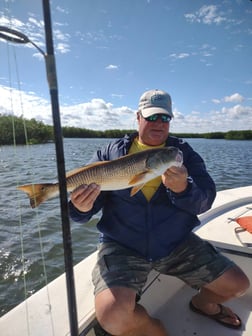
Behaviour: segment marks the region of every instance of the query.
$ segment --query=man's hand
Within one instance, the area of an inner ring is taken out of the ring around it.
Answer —
[[[94,203],[96,199],[100,193],[100,186],[99,186],[94,183],[93,183],[89,185],[82,185],[75,189],[71,194],[71,200],[73,204],[79,211],[83,212],[87,212],[92,209]]]
[[[188,174],[186,167],[182,165],[181,167],[170,167],[162,176],[162,181],[165,187],[176,193],[180,193],[184,191],[187,188],[188,182],[187,180]]]

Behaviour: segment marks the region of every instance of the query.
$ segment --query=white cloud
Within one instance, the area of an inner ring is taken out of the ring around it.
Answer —
[[[229,108],[225,107],[222,108],[222,113],[223,113],[228,116],[232,118],[245,117],[250,117],[250,121],[251,120],[252,114],[252,107],[250,106],[244,106],[239,104]],[[246,124],[243,125],[246,126]]]
[[[106,102],[102,99],[98,98],[94,98],[89,102],[61,108],[62,122],[63,125],[78,127],[85,127],[85,128],[101,130],[119,128],[117,129],[133,128],[134,118],[135,120],[135,114],[133,110],[125,106],[118,107],[114,107],[112,103]]]
[[[176,54],[178,53],[174,53],[169,55],[171,56],[169,57],[176,59],[181,59],[189,57],[191,55],[188,53],[180,53]]]
[[[10,27],[10,25],[12,29],[21,29],[26,25],[23,22],[15,18],[11,18],[11,20],[5,16],[0,12],[0,24],[1,26]]]
[[[61,13],[65,14],[69,14],[69,11],[67,9],[63,8],[58,5],[57,7],[56,5],[56,10]]]
[[[185,118],[183,114],[179,111],[177,110],[179,109],[174,108],[173,111],[174,118],[177,120],[181,120]]]
[[[98,98],[91,99],[91,101],[79,104],[68,106],[61,106],[60,111],[62,126],[69,126],[101,130],[118,128],[119,129],[135,128],[135,111],[126,106],[115,107],[112,103],[106,102],[102,99]],[[47,124],[52,124],[51,107],[50,102],[35,95],[33,93],[21,92],[15,89],[9,89],[8,87],[0,86],[0,94],[1,98],[0,105],[0,114],[11,114],[28,119],[34,118]]]
[[[220,99],[215,98],[211,100],[213,101],[212,102],[216,104],[220,104],[221,102],[228,103],[240,103],[244,101],[245,99],[242,95],[238,93],[235,93],[229,96],[226,96]]]
[[[232,102],[230,103],[242,102],[244,99],[244,97],[238,93],[237,93],[233,94],[234,95],[224,97],[223,100],[225,102]]]
[[[123,95],[121,94],[112,93],[111,96],[111,97],[116,98],[121,98],[119,99],[123,98]]]
[[[111,65],[106,66],[106,69],[109,70],[116,70],[120,67],[117,65],[109,64]]]
[[[107,43],[113,41],[118,41],[122,40],[122,36],[115,34],[108,35],[102,30],[96,31],[92,31],[84,32],[79,30],[75,32],[75,36],[81,41],[84,43],[91,45],[95,45],[96,47],[97,48],[102,49],[106,49],[108,48]]]
[[[34,27],[34,26],[41,29],[44,29],[44,24],[42,20],[38,20],[33,17],[29,17],[28,20],[29,24],[30,24],[29,26],[32,30]]]
[[[186,114],[182,113],[176,106],[173,108],[174,118],[171,123],[171,132],[192,133],[190,132],[199,133],[220,131],[252,129],[252,107],[244,105],[241,102],[233,106],[227,106],[231,104],[228,100],[237,103],[242,96],[239,94],[234,94],[229,96],[226,102],[222,99],[215,99],[217,103],[222,103],[219,109],[203,112],[199,110],[194,110]],[[60,106],[60,113],[62,126],[71,126],[97,130],[116,129],[137,129],[135,111],[126,106],[114,106],[111,102],[107,102],[100,98],[95,98],[89,101],[79,104],[75,104],[68,106]],[[37,96],[32,92],[20,92],[14,89],[9,89],[8,87],[0,86],[0,94],[1,98],[0,105],[0,113],[9,113],[29,119],[34,118],[42,121],[46,124],[52,124],[51,107],[50,102],[42,98]],[[20,101],[20,96],[22,96],[22,104]]]
[[[213,5],[203,5],[199,10],[194,13],[189,13],[184,15],[186,19],[190,22],[195,23],[193,22],[207,24],[209,25],[212,24],[219,24],[227,20],[223,15],[223,13],[218,12],[218,10],[217,6]]]
[[[179,118],[175,117],[171,123],[171,132],[182,133],[200,133],[215,132],[220,131],[225,132],[231,130],[243,130],[252,128],[252,119],[250,116],[252,108],[248,107],[237,107],[237,108],[230,110],[226,108],[221,110],[215,111],[211,111],[205,114],[192,112]]]
[[[0,25],[16,30],[26,35],[29,39],[31,41],[35,44],[40,48],[45,51],[44,36],[44,22],[41,20],[39,20],[32,15],[28,17],[27,22],[22,22],[21,20],[14,18],[9,19],[0,11]],[[70,35],[66,33],[59,29],[54,29],[53,31],[55,43],[55,50],[60,53],[66,53],[70,51],[69,41]],[[25,45],[30,48],[35,48],[30,44]],[[54,26],[58,26],[57,22],[53,22]],[[36,52],[33,56],[37,56]]]
[[[70,50],[70,46],[66,43],[57,43],[56,45],[56,49],[59,53],[64,54],[69,52]]]
[[[54,29],[54,33],[57,40],[61,41],[66,42],[69,40],[70,36],[69,34],[66,34],[62,32],[62,31],[58,29]]]
[[[216,47],[208,44],[204,44],[200,46],[199,45],[198,49],[194,46],[191,45],[187,47],[190,49],[194,49],[190,52],[180,52],[176,53],[176,52],[170,54],[169,57],[171,59],[174,61],[178,60],[182,60],[191,57],[199,57],[199,61],[203,63],[207,66],[212,65],[209,61],[210,59],[210,57],[214,56],[214,53],[216,49]]]

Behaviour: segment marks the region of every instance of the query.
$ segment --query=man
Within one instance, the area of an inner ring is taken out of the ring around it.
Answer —
[[[192,233],[192,229],[200,223],[197,216],[210,208],[215,198],[216,192],[214,183],[207,172],[202,158],[184,141],[175,137],[169,136],[170,121],[173,116],[170,95],[162,90],[149,90],[141,96],[137,113],[138,133],[115,141],[96,153],[92,161],[112,160],[124,155],[154,147],[173,146],[177,147],[183,152],[184,160],[182,167],[170,167],[163,175],[149,182],[134,196],[130,198],[130,189],[106,192],[101,192],[99,186],[95,184],[79,186],[71,195],[70,212],[72,219],[79,222],[86,222],[102,208],[102,216],[97,226],[101,233],[101,241],[97,263],[93,271],[93,281],[95,288],[95,306],[97,318],[103,328],[112,335],[167,336],[168,332],[159,320],[150,317],[144,308],[136,302],[136,297],[140,294],[152,267],[162,273],[177,276],[199,292],[191,300],[189,307],[194,311],[207,316],[228,327],[241,328],[241,321],[238,316],[221,304],[229,299],[243,294],[249,286],[249,280],[239,267],[221,255],[209,244]]]

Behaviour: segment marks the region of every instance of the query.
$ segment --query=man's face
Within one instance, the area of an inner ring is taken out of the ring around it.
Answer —
[[[170,123],[168,122],[163,122],[160,117],[155,121],[148,121],[143,118],[139,112],[137,115],[139,134],[139,139],[142,143],[147,145],[154,146],[160,145],[165,142],[168,136]]]

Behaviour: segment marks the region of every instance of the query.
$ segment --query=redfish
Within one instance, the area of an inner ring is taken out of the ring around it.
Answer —
[[[172,166],[181,166],[183,162],[183,154],[177,147],[166,147],[160,148],[150,149],[135,153],[126,155],[114,160],[108,161],[99,161],[71,171],[66,174],[66,183],[68,192],[72,191],[81,185],[94,183],[100,186],[101,191],[110,191],[131,188],[131,196],[135,195],[147,182],[163,174],[166,170]],[[17,188],[28,194],[31,207],[34,208],[38,206],[43,202],[59,195],[59,183],[44,183],[42,184],[34,184],[22,185]]]

